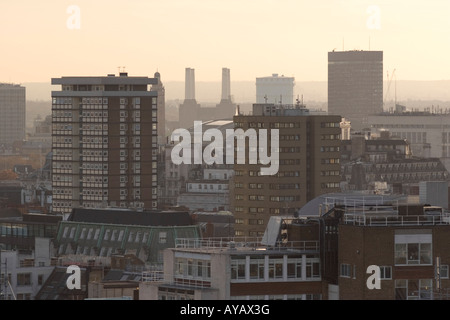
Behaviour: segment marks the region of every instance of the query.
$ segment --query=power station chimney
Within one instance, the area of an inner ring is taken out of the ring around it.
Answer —
[[[186,68],[185,81],[185,100],[195,100],[195,76],[194,69],[190,68]]]
[[[222,68],[222,95],[221,100],[224,101],[231,101],[230,81],[230,69],[226,68]]]

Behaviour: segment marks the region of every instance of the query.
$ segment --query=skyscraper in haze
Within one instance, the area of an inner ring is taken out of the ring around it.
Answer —
[[[149,91],[149,85],[158,85],[158,79],[145,77],[128,77],[128,73],[120,73],[121,76],[109,75],[105,77],[65,77],[52,79],[52,85],[61,85],[61,91],[52,91],[52,145],[53,213],[68,214],[75,207],[91,208],[112,207],[157,209],[157,91]]]
[[[328,53],[328,110],[329,114],[339,115],[351,121],[351,125],[352,129],[359,130],[364,129],[367,125],[367,116],[379,113],[383,111],[383,51],[334,51]]]
[[[0,83],[0,144],[11,144],[17,141],[22,141],[25,139],[26,117],[26,88],[16,84],[12,84]]]

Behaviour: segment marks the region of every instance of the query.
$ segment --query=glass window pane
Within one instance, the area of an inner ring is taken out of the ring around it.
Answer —
[[[406,244],[396,244],[395,247],[395,264],[406,264]]]
[[[419,264],[419,245],[416,243],[408,243],[408,264]]]

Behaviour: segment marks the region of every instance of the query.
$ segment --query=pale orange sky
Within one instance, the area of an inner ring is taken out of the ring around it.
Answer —
[[[370,49],[384,51],[384,72],[395,69],[398,80],[435,80],[450,79],[450,0],[411,1],[397,0],[316,0],[130,0],[126,1],[88,0],[0,0],[0,82],[49,82],[52,77],[76,75],[104,75],[118,72],[118,66],[125,66],[129,75],[153,75],[156,70],[160,72],[164,81],[184,81],[185,67],[195,68],[196,81],[221,81],[221,67],[230,67],[232,81],[253,81],[255,77],[266,76],[277,73],[295,77],[297,81],[323,81],[327,79],[327,52],[334,49],[341,50],[366,50]],[[66,11],[71,4],[80,8],[80,29],[69,29],[66,22],[72,15]],[[379,9],[379,20],[374,14],[367,11],[372,5]],[[374,29],[374,21],[378,22],[379,29]]]

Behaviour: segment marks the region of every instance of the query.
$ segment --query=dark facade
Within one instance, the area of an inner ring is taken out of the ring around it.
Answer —
[[[361,201],[349,200],[346,205],[336,203],[327,213],[317,216],[303,217],[289,221],[285,238],[291,241],[319,241],[321,274],[324,287],[333,286],[338,287],[338,300],[391,300],[448,299],[450,291],[449,269],[450,257],[449,237],[450,225],[449,214],[440,207],[418,204],[400,204],[388,201],[380,203],[373,199],[365,201],[361,196]],[[368,271],[372,265],[380,268],[380,288],[370,288],[367,283],[372,273]]]
[[[231,210],[236,218],[235,223],[236,236],[262,236],[271,216],[284,215],[293,215],[306,203],[321,194],[340,191],[340,131],[339,124],[342,119],[338,116],[309,114],[308,110],[297,106],[281,106],[270,104],[254,104],[253,115],[238,115],[234,117],[235,128],[259,130],[264,129],[279,129],[279,165],[278,172],[274,175],[260,175],[261,164],[249,164],[248,157],[245,164],[234,163],[235,176],[230,187]]]
[[[351,121],[351,127],[358,131],[368,126],[367,121],[368,115],[376,114],[383,111],[383,51],[344,51],[338,52],[333,51],[328,53],[328,112],[331,114],[339,115]]]

